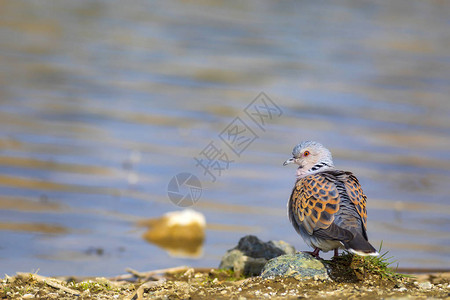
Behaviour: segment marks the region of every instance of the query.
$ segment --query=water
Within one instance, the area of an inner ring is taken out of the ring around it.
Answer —
[[[120,1],[2,1],[0,19],[0,271],[11,275],[18,271],[37,271],[45,275],[114,275],[122,273],[126,267],[145,270],[182,265],[215,267],[226,250],[234,246],[242,235],[252,233],[264,240],[281,239],[294,244],[299,250],[308,248],[287,221],[285,206],[294,182],[295,168],[283,167],[295,144],[305,139],[321,141],[332,151],[337,167],[355,172],[368,196],[369,238],[377,247],[383,240],[383,248],[398,260],[400,267],[434,268],[450,265],[448,182],[450,178],[450,60],[449,3],[445,1],[383,1],[377,2],[346,1],[338,3],[286,1],[163,1],[156,3],[137,1],[126,6]],[[202,256],[198,258],[176,258],[141,238],[145,230],[136,225],[140,220],[158,217],[168,211],[179,210],[167,198],[167,184],[179,172],[189,172],[198,176],[203,186],[202,196],[195,208],[206,216],[208,227]],[[197,167],[194,159],[212,140],[235,161],[213,182]],[[238,157],[219,139],[219,135],[238,115],[259,137]],[[264,132],[245,115],[244,109],[263,90],[281,109],[282,115],[267,122]]]

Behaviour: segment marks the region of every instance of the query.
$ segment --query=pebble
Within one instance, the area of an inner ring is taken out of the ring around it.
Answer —
[[[418,283],[418,287],[422,288],[423,289],[429,289],[433,288],[433,284],[431,284],[431,283],[427,281],[427,282]]]
[[[183,276],[190,278],[192,278],[192,275],[194,275],[195,271],[193,268],[189,268],[184,274]]]
[[[22,299],[25,299],[34,298],[34,295],[29,293],[28,294],[24,294],[22,297]]]

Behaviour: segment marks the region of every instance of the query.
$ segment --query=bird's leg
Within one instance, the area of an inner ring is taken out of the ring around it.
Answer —
[[[315,250],[311,252],[309,251],[304,251],[304,252],[309,254],[315,257],[316,258],[320,258],[319,255],[320,250],[319,248],[315,248]]]
[[[319,254],[320,250],[319,248],[315,248],[315,249],[312,254],[317,258],[319,258]]]
[[[333,258],[340,256],[339,255],[338,248],[337,248],[335,249],[334,250],[334,254]]]

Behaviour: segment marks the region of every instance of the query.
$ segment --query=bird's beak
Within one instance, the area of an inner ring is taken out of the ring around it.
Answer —
[[[283,166],[285,166],[289,164],[291,164],[295,162],[295,158],[293,157],[287,160],[283,163]]]

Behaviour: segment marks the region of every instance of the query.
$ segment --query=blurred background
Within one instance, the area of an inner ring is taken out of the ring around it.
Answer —
[[[286,204],[295,180],[295,167],[283,167],[282,163],[291,156],[292,147],[302,140],[317,140],[332,151],[336,167],[355,172],[368,196],[368,237],[377,248],[381,244],[398,260],[400,267],[435,268],[450,265],[450,209],[449,196],[450,168],[450,2],[437,0],[361,1],[219,1],[86,1],[2,1],[0,8],[0,272],[35,271],[45,275],[117,275],[129,267],[142,271],[181,265],[217,267],[223,254],[247,234],[254,234],[263,240],[284,240],[303,250],[308,248],[294,230],[286,217]],[[203,188],[201,197],[193,208],[206,217],[206,236],[201,251],[193,257],[176,255],[143,239],[145,229],[138,223],[181,209],[168,200],[168,182],[179,172],[190,172],[199,178]],[[239,116],[258,136],[239,157],[231,151],[218,135]],[[234,161],[213,182],[193,160],[212,141]],[[243,110],[263,91],[283,112],[266,123],[263,130],[250,120]]]

